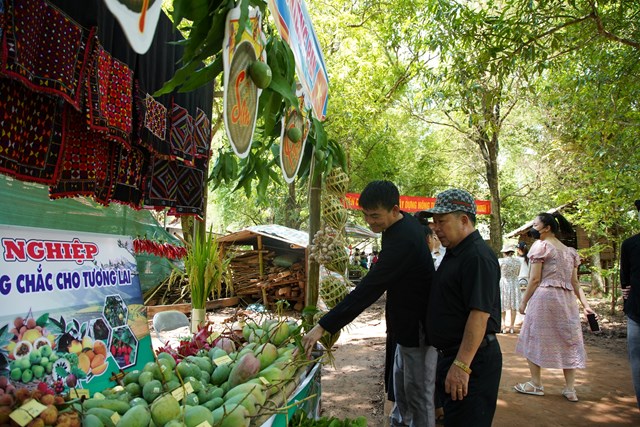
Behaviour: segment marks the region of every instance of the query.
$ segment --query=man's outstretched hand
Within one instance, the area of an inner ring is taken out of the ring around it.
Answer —
[[[312,351],[314,348],[316,343],[322,336],[325,330],[318,324],[312,328],[307,334],[303,336],[302,341],[302,345],[307,359],[310,359]],[[294,353],[294,357],[298,352],[297,348]]]

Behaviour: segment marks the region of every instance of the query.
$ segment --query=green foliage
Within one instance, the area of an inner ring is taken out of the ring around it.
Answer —
[[[272,73],[271,81],[261,94],[258,107],[258,124],[250,155],[239,161],[229,148],[220,149],[208,179],[214,190],[224,185],[234,185],[234,191],[242,189],[248,199],[255,190],[258,203],[266,203],[268,187],[273,183],[281,185],[280,172],[279,146],[282,117],[291,108],[299,108],[296,90],[295,62],[292,51],[284,41],[273,34],[268,38],[265,48],[268,64]],[[215,80],[222,73],[222,56],[225,18],[228,12],[235,6],[235,2],[229,0],[203,1],[175,0],[171,14],[175,26],[185,28],[184,53],[181,60],[182,68],[154,95],[159,95],[177,90],[188,91]],[[346,157],[342,148],[334,141],[328,139],[322,123],[314,119],[301,166],[299,176],[304,180],[309,176],[310,168],[313,163],[315,173],[325,174],[335,166],[347,167]],[[241,12],[237,34],[241,35],[248,23],[248,6],[258,6],[264,14],[266,3],[255,0],[240,2]],[[310,160],[315,151],[315,161]]]
[[[574,201],[577,210],[571,219],[583,226],[592,237],[621,235],[630,224],[628,212],[632,209],[632,202],[640,192],[640,186],[637,177],[640,172],[640,132],[638,126],[640,117],[636,101],[640,93],[640,85],[632,76],[640,71],[637,62],[630,63],[626,59],[630,53],[638,53],[626,47],[610,43],[593,45],[565,58],[551,69],[550,78],[544,80],[543,91],[538,101],[550,112],[545,118],[548,127],[554,129],[555,142],[550,147],[550,159],[555,162],[558,184],[558,197],[561,202]]]
[[[350,191],[358,192],[372,179],[390,179],[397,183],[403,194],[431,196],[450,186],[461,186],[500,205],[500,226],[510,232],[537,213],[572,201],[577,209],[571,219],[585,228],[592,237],[607,235],[625,236],[634,231],[637,221],[629,215],[631,200],[640,196],[637,180],[640,151],[638,145],[638,57],[640,34],[637,3],[612,0],[597,3],[587,0],[564,2],[517,0],[474,2],[418,0],[355,3],[342,0],[311,0],[307,1],[329,72],[331,96],[325,124],[313,122],[294,193],[298,206],[305,206],[304,186],[312,171],[323,174],[337,164],[350,172]],[[286,108],[295,104],[294,66],[290,48],[275,36],[270,36],[266,49],[275,80],[261,93],[259,119],[250,159],[239,160],[227,149],[219,150],[210,177],[226,223],[279,221],[289,192],[280,179],[278,152],[281,118]],[[305,218],[304,208],[296,217]],[[194,60],[197,50],[190,48]]]
[[[354,419],[347,418],[341,419],[334,417],[322,417],[318,419],[308,418],[307,414],[302,409],[297,410],[289,421],[288,426],[291,427],[365,427],[368,425],[365,417],[361,416]]]

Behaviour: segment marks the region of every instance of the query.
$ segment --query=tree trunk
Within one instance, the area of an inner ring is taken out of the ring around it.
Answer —
[[[491,201],[490,230],[490,240],[489,244],[497,255],[502,247],[502,227],[500,209],[500,198],[498,168],[498,136],[496,132],[490,137],[485,129],[480,129],[480,135],[476,141],[480,149],[485,166],[487,184],[489,188]]]
[[[180,219],[181,226],[184,240],[189,244],[191,244],[193,240],[194,224],[194,220],[192,216],[181,216]]]
[[[613,276],[611,291],[611,299],[610,312],[612,315],[616,313],[616,309],[618,298],[618,283],[619,275],[615,274]],[[618,244],[617,240],[613,239],[612,240],[613,258],[612,263],[612,267],[616,265],[614,264],[619,260],[618,255]]]
[[[591,295],[601,295],[606,291],[605,286],[601,272],[602,268],[602,264],[599,250],[593,253],[592,252],[590,259],[592,267],[591,270]],[[589,236],[589,245],[592,247],[597,244],[597,240],[591,236]]]
[[[501,210],[499,185],[497,159],[497,149],[494,157],[492,156],[491,162],[487,164],[487,179],[490,192],[491,200],[490,231],[490,245],[496,254],[499,253],[503,243],[502,240],[502,233]]]
[[[284,216],[284,226],[295,229],[299,229],[300,225],[300,209],[296,201],[296,190],[295,181],[294,181],[288,185],[288,195],[286,199],[285,205]]]
[[[480,106],[482,109],[482,120],[475,123],[476,137],[476,142],[480,150],[481,155],[485,165],[487,187],[489,187],[491,206],[489,244],[495,253],[498,255],[503,243],[502,238],[501,203],[500,197],[498,165],[499,145],[499,137],[502,121],[499,99],[500,89],[484,91]],[[469,110],[473,111],[474,107]]]

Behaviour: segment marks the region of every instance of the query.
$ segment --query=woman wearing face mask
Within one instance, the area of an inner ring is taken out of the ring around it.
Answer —
[[[533,395],[545,395],[541,379],[541,368],[563,369],[565,385],[562,395],[571,402],[579,401],[574,386],[576,368],[585,368],[586,358],[579,311],[576,299],[581,303],[585,314],[594,313],[587,301],[578,281],[577,270],[580,263],[579,256],[574,248],[568,247],[559,240],[560,233],[572,233],[571,228],[565,218],[558,214],[541,213],[534,220],[531,236],[539,239],[532,245],[528,254],[530,270],[528,284],[519,308],[521,315],[526,313],[515,351],[527,358],[531,376],[530,381],[518,384],[514,388],[521,393]]]

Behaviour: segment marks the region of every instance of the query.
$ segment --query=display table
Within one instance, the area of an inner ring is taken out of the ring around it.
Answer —
[[[275,414],[268,419],[261,427],[287,427],[288,421],[298,409],[303,409],[310,417],[317,418],[320,416],[321,382],[321,363],[316,363],[311,369],[304,373],[300,383],[296,389],[292,392],[291,396],[287,402],[286,406],[291,406],[286,413]],[[300,405],[293,406],[297,402],[304,400]]]

